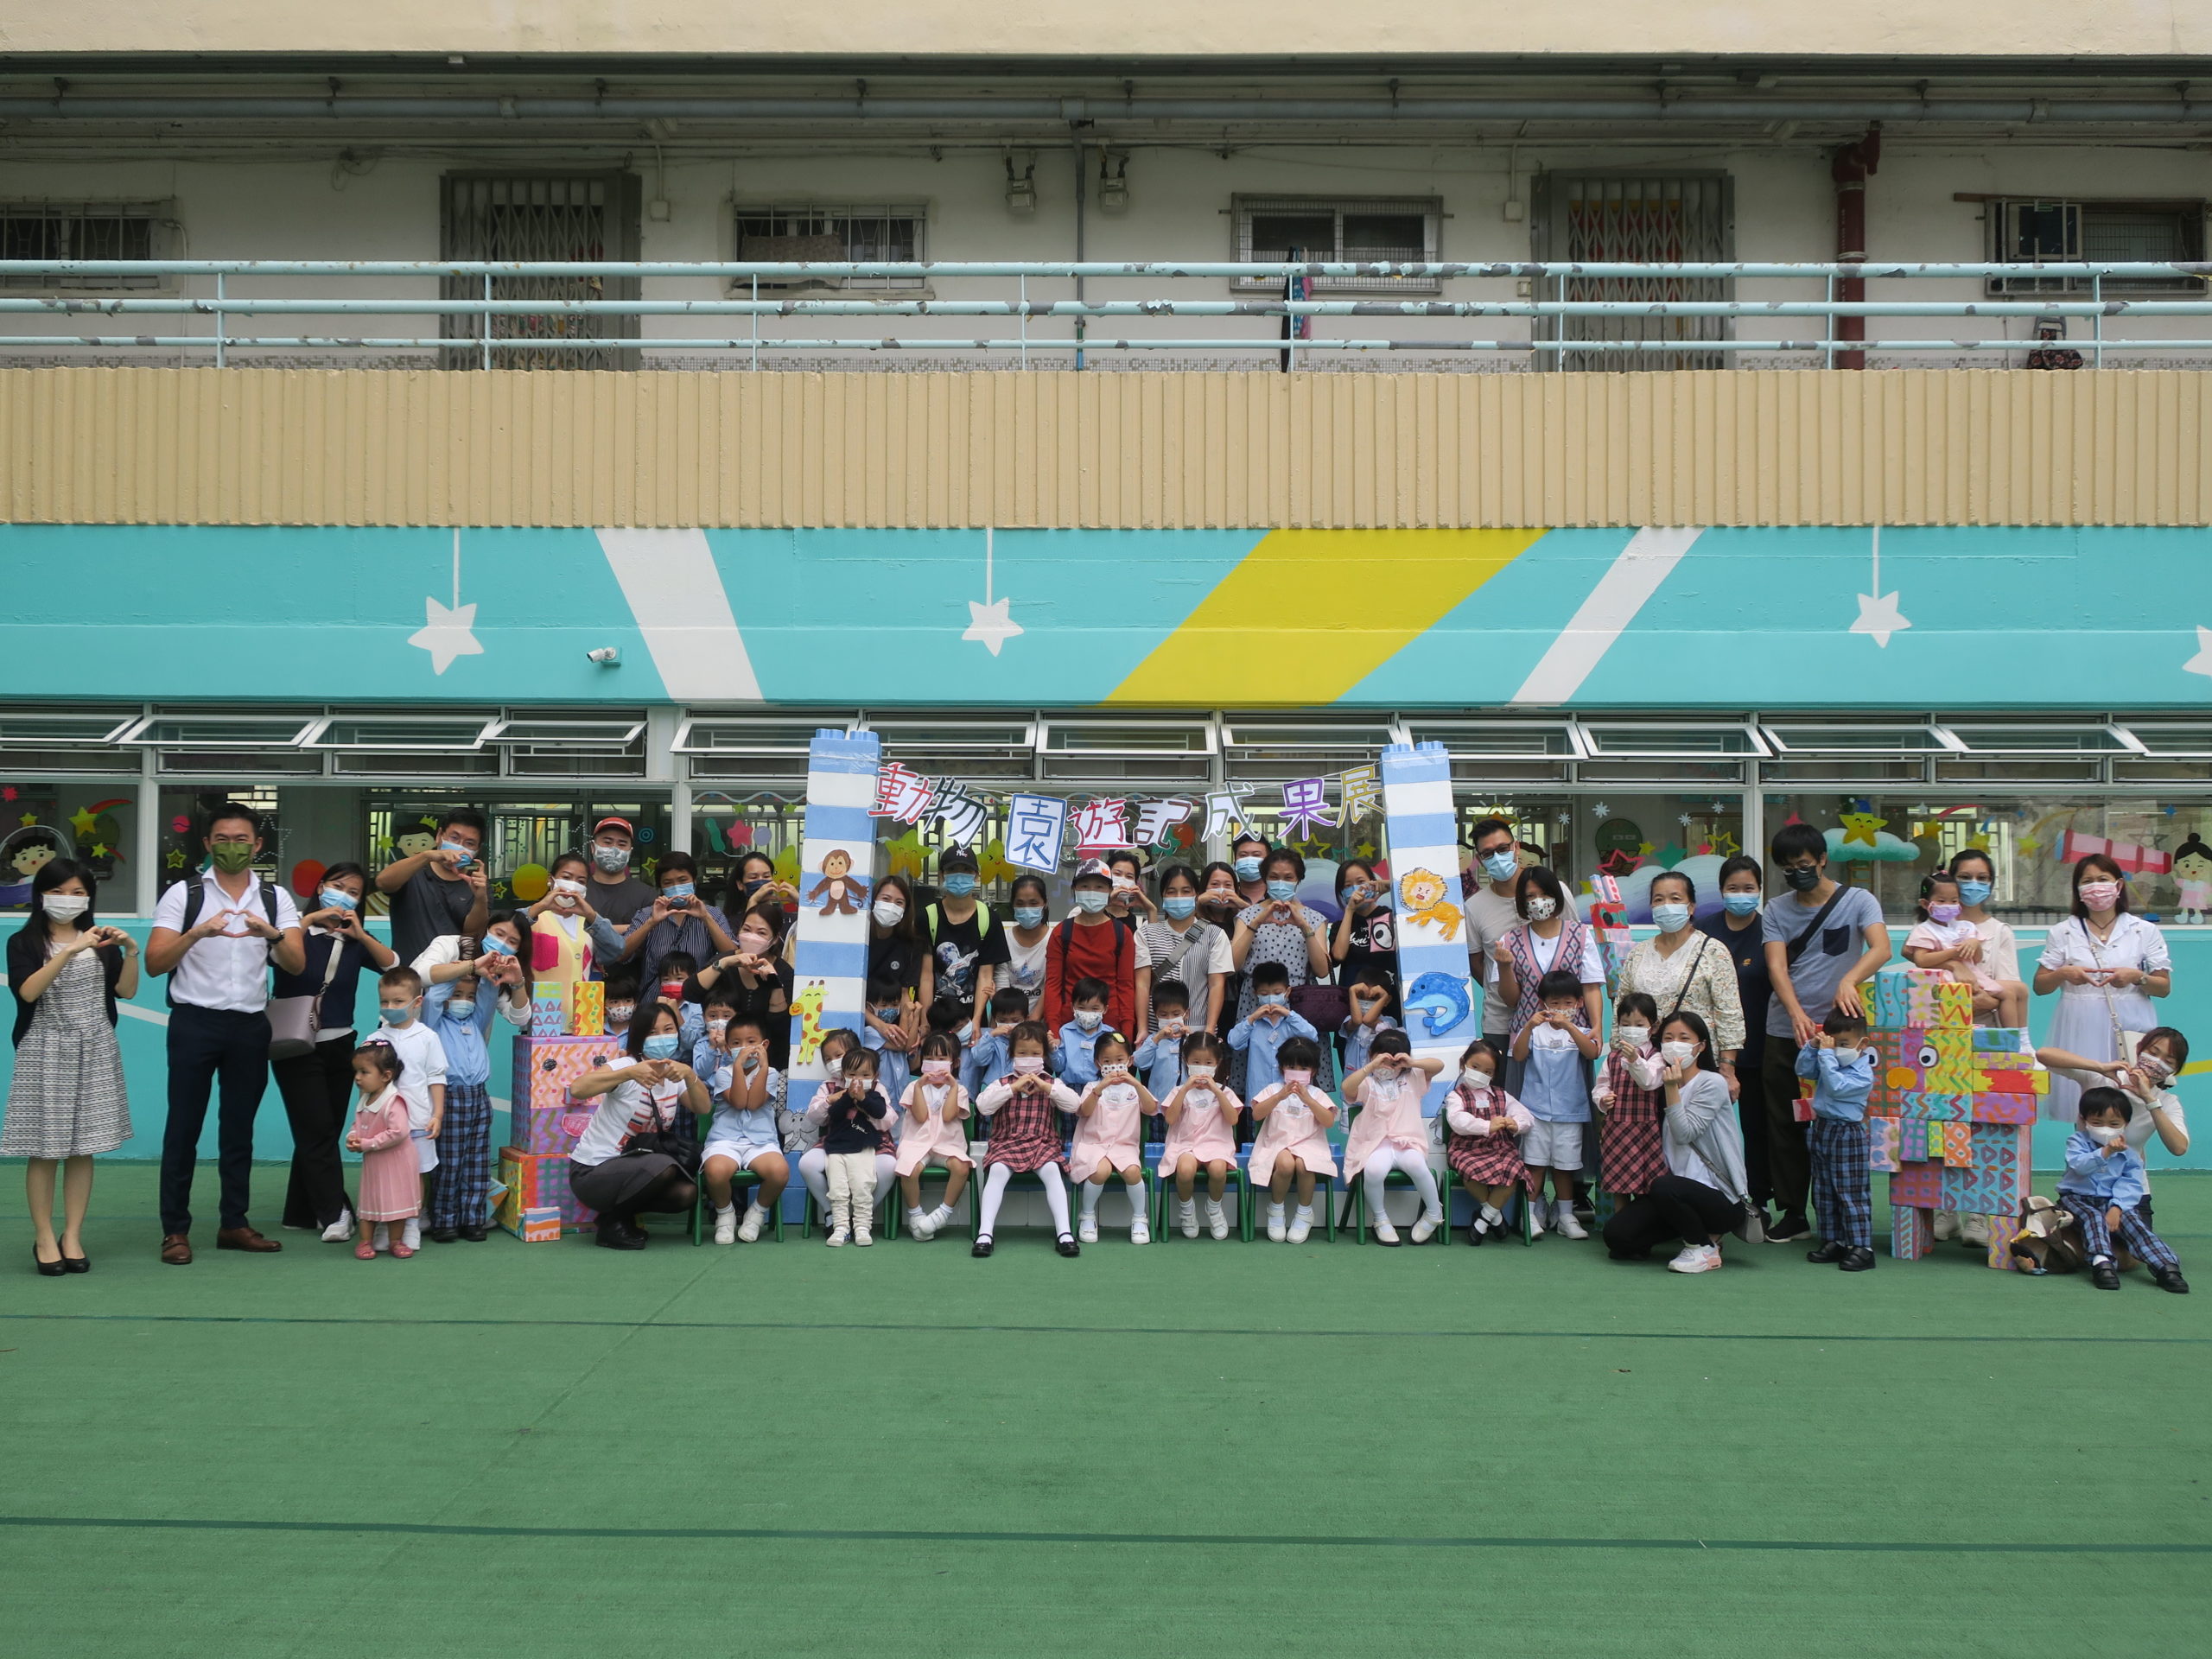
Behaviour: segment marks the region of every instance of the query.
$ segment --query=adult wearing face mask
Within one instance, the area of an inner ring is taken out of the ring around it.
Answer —
[[[360,973],[366,968],[379,975],[397,963],[397,955],[365,932],[359,912],[367,892],[368,874],[359,863],[340,862],[323,870],[315,908],[302,916],[304,962],[300,973],[276,972],[273,995],[317,997],[315,1045],[311,1053],[271,1061],[271,1071],[284,1104],[295,1146],[282,1221],[287,1230],[319,1231],[326,1242],[342,1242],[353,1236],[354,1223],[346,1191],[340,1150],[353,1103],[355,1008]]]
[[[1766,1023],[1771,991],[1765,963],[1763,920],[1764,875],[1758,860],[1738,854],[1726,860],[1719,872],[1722,910],[1700,918],[1695,925],[1727,951],[1735,972],[1745,1036],[1735,1062],[1738,1116],[1742,1135],[1751,1200],[1763,1218],[1773,1192],[1767,1154],[1765,1094],[1763,1071]]]
[[[1231,863],[1217,860],[1207,862],[1198,873],[1197,915],[1220,930],[1226,939],[1233,937],[1237,917],[1247,906]],[[1232,954],[1220,997],[1213,1001],[1210,1028],[1221,1036],[1236,1023],[1237,1001],[1243,988],[1243,976],[1236,970]]]
[[[2150,999],[2164,997],[2171,990],[2171,957],[2162,931],[2133,912],[2122,872],[2109,857],[2092,853],[2074,868],[2072,914],[2049,930],[2032,984],[2036,995],[2061,994],[2047,1039],[2050,1046],[2099,1063],[2126,1059],[2124,1035],[2138,1037],[2159,1025]],[[2070,1078],[2053,1077],[2046,1100],[2044,1121],[2077,1122],[2080,1084]]]
[[[438,821],[434,846],[385,866],[376,876],[377,889],[389,896],[392,947],[401,960],[410,963],[437,938],[447,935],[480,935],[489,913],[487,874],[481,856],[486,833],[486,818],[473,808],[449,808]]]
[[[1307,909],[1294,896],[1306,874],[1303,857],[1287,848],[1270,851],[1262,861],[1263,897],[1238,915],[1231,941],[1231,960],[1243,976],[1236,1007],[1238,1022],[1250,1019],[1257,1005],[1253,971],[1262,963],[1280,963],[1287,971],[1292,989],[1325,981],[1331,969],[1327,921]],[[1329,1087],[1331,1067],[1328,1050],[1325,1048],[1318,1087]],[[1243,1085],[1242,1056],[1236,1068],[1236,1084]]]
[[[531,938],[532,980],[543,984],[556,987],[599,977],[600,963],[620,958],[624,938],[590,904],[589,860],[580,851],[559,855],[552,862],[548,892],[524,912]]]
[[[603,1096],[570,1155],[570,1191],[578,1202],[597,1211],[595,1243],[605,1248],[631,1251],[645,1248],[649,1237],[635,1222],[639,1213],[683,1214],[696,1203],[698,1164],[695,1135],[689,1142],[677,1132],[682,1113],[703,1121],[713,1112],[710,1092],[689,1064],[677,1057],[681,1040],[676,1012],[654,1001],[641,1003],[624,1038],[622,1061],[578,1077],[569,1090],[578,1102]]]
[[[736,927],[734,950],[701,969],[695,980],[696,994],[687,999],[702,1002],[709,990],[728,996],[738,1016],[758,1020],[768,1044],[768,1065],[780,1072],[787,1065],[790,1035],[789,1005],[795,982],[792,968],[780,957],[785,915],[772,896],[743,914]]]
[[[1193,1032],[1208,1030],[1211,1015],[1222,1006],[1224,988],[1234,963],[1228,934],[1221,927],[1198,916],[1199,877],[1186,865],[1169,865],[1160,874],[1160,918],[1141,923],[1137,931],[1136,1023],[1140,1033],[1152,1030],[1152,995],[1156,984],[1170,981],[1182,987],[1186,999],[1185,1029]]]
[[[1240,909],[1258,902],[1266,896],[1262,867],[1272,846],[1265,838],[1249,831],[1238,836],[1232,844],[1231,863],[1241,902]]]
[[[1127,1034],[1131,1031],[1135,1013],[1135,945],[1129,931],[1114,923],[1106,912],[1111,893],[1111,873],[1102,861],[1093,858],[1080,863],[1072,882],[1075,913],[1053,929],[1047,945],[1044,1021],[1055,1033],[1079,1018],[1074,1006],[1074,987],[1085,979],[1099,979],[1109,991],[1102,1022],[1105,1028]]]
[[[1513,1031],[1512,1005],[1507,998],[1490,989],[1495,950],[1522,918],[1514,893],[1520,868],[1514,831],[1503,819],[1490,816],[1475,823],[1470,839],[1474,860],[1473,887],[1463,895],[1462,906],[1472,975],[1476,982],[1485,985],[1483,1010],[1483,1034],[1503,1049]]]
[[[2018,942],[2012,927],[1988,910],[1994,889],[1994,865],[1988,854],[1977,849],[1955,854],[1948,867],[1959,887],[1962,918],[1975,928],[1976,940],[1968,943],[1972,954],[1962,959],[1978,965],[1998,981],[2021,982],[2018,959]],[[1995,1026],[2000,1019],[1996,1010],[1985,1010],[1975,1016],[1978,1024]]]
[[[1507,1011],[1510,1038],[1540,1014],[1539,983],[1545,974],[1556,969],[1575,974],[1583,987],[1585,1026],[1591,1033],[1601,1032],[1604,976],[1594,934],[1574,916],[1558,876],[1540,864],[1521,871],[1515,882],[1516,913],[1521,918],[1492,949],[1489,966],[1493,977],[1492,995]],[[1518,1089],[1518,1075],[1509,1075],[1508,1089]]]
[[[696,866],[690,855],[676,851],[663,860],[656,873],[660,889],[650,909],[634,917],[624,938],[623,960],[637,967],[644,983],[655,982],[662,959],[672,951],[683,951],[694,963],[704,963],[715,957],[730,954],[736,947],[726,919],[719,910],[699,897]]]
[[[1039,1018],[1044,995],[1047,947],[1051,935],[1047,888],[1041,876],[1027,873],[1014,879],[1010,890],[1010,915],[1001,926],[1007,953],[1003,970],[1006,985],[1021,991],[1029,1001],[1028,1018]]]
[[[587,851],[592,862],[588,898],[592,908],[615,929],[627,931],[639,911],[649,907],[657,897],[654,888],[631,873],[634,845],[634,829],[628,818],[608,815],[594,823]]]
[[[972,852],[954,846],[939,855],[939,898],[924,908],[920,931],[931,958],[935,998],[957,1002],[969,1014],[964,1043],[978,1041],[989,997],[1009,957],[1005,937],[988,906],[979,901],[979,865]]]
[[[1654,1182],[1650,1191],[1617,1210],[1602,1233],[1611,1259],[1622,1262],[1645,1260],[1653,1247],[1679,1241],[1682,1249],[1666,1264],[1673,1272],[1699,1274],[1721,1267],[1720,1238],[1732,1232],[1757,1237],[1746,1192],[1740,1135],[1725,1085],[1711,1066],[1709,1033],[1697,1015],[1684,1013],[1662,1024],[1659,1035],[1664,1083],[1663,1150],[1669,1173]]]
[[[1721,1075],[1735,1097],[1738,1089],[1734,1063],[1745,1040],[1745,1023],[1733,965],[1726,950],[1694,925],[1696,892],[1690,876],[1669,871],[1654,879],[1649,891],[1656,937],[1636,943],[1621,969],[1619,993],[1639,991],[1652,997],[1662,1022],[1684,1010],[1696,1014],[1710,1028]]]
[[[911,1049],[923,1035],[923,1013],[935,995],[936,982],[933,960],[924,937],[912,884],[902,874],[887,874],[878,880],[869,914],[868,980],[887,982],[899,989],[901,1012],[897,1022],[884,1022],[871,1010],[868,1023],[887,1039],[894,1029],[900,1040],[892,1046],[902,1053]]]

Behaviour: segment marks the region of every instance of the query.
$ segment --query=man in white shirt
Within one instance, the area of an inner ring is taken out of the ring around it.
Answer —
[[[303,968],[304,947],[297,906],[282,887],[259,881],[251,868],[263,846],[258,817],[250,808],[227,802],[212,814],[203,838],[211,868],[170,887],[159,899],[144,956],[149,972],[170,976],[168,1037],[168,1106],[160,1183],[163,1262],[180,1266],[192,1262],[190,1197],[199,1144],[212,1087],[219,1077],[219,1210],[216,1248],[269,1254],[282,1248],[251,1228],[247,1220],[254,1121],[267,1082],[271,1032],[266,1012],[270,963],[296,975]]]

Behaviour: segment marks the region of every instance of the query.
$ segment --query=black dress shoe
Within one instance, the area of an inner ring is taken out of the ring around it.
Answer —
[[[424,1235],[431,1243],[449,1243],[456,1241],[458,1235],[457,1230],[450,1227],[432,1227]]]
[[[1782,1217],[1766,1230],[1766,1243],[1781,1243],[1793,1242],[1810,1236],[1812,1230],[1807,1219],[1800,1215],[1789,1215]]]
[[[2116,1267],[2109,1263],[2094,1264],[2089,1271],[2093,1287],[2101,1290],[2117,1291],[2120,1287],[2119,1274]]]
[[[62,1259],[62,1265],[69,1274],[87,1274],[91,1269],[91,1263],[88,1256],[69,1256],[65,1254]]]
[[[2189,1294],[2190,1287],[2178,1268],[2152,1269],[2151,1276],[2155,1283],[2162,1289],[2173,1294]]]
[[[618,1225],[609,1225],[606,1218],[601,1217],[595,1234],[595,1242],[600,1247],[620,1250],[632,1251],[644,1249],[646,1246],[645,1236],[633,1230]]]
[[[1837,1262],[1840,1270],[1847,1272],[1861,1272],[1872,1269],[1876,1266],[1877,1259],[1872,1250],[1865,1247],[1851,1247]]]
[[[42,1276],[62,1276],[67,1271],[64,1260],[58,1259],[50,1262],[40,1260],[37,1255],[36,1248],[34,1244],[34,1262],[37,1273]]]
[[[971,1256],[976,1258],[987,1258],[994,1253],[995,1242],[991,1235],[986,1234],[975,1238],[971,1247]]]
[[[480,1225],[458,1229],[458,1237],[463,1242],[485,1242],[487,1237],[487,1229]]]
[[[1849,1247],[1841,1242],[1830,1240],[1808,1253],[1806,1258],[1809,1262],[1819,1264],[1839,1262],[1848,1254]]]
[[[1058,1254],[1065,1257],[1074,1257],[1080,1255],[1081,1246],[1071,1234],[1061,1234],[1057,1238],[1055,1247]]]

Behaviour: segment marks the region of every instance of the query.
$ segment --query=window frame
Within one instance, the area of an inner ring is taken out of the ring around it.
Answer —
[[[99,217],[145,220],[150,226],[147,258],[157,260],[168,257],[180,227],[175,198],[62,198],[0,197],[0,221],[11,216],[86,219]],[[176,278],[162,275],[50,276],[15,275],[0,276],[0,292],[106,293],[175,292]]]
[[[1336,247],[1313,262],[1344,262],[1344,219],[1348,213],[1420,213],[1423,220],[1423,263],[1438,263],[1442,257],[1441,225],[1446,216],[1440,195],[1379,195],[1235,193],[1229,209],[1232,259],[1241,263],[1254,263],[1252,222],[1255,214],[1330,211],[1336,217]],[[1369,295],[1435,296],[1442,293],[1442,280],[1433,277],[1358,276],[1314,278],[1308,285],[1307,296]],[[1280,278],[1232,278],[1230,284],[1232,294],[1279,296],[1282,290]]]
[[[829,218],[856,215],[861,209],[879,209],[885,220],[911,215],[915,224],[915,262],[926,262],[935,201],[928,197],[855,199],[815,197],[745,200],[734,196],[727,204],[723,231],[732,262],[743,259],[743,238],[739,224],[744,217],[772,214]],[[910,297],[933,297],[934,289],[922,277],[849,277],[759,280],[762,293],[893,293]],[[728,280],[728,291],[734,297],[750,297],[754,279],[734,276]],[[846,257],[853,259],[849,236]]]
[[[2202,198],[2146,198],[2012,195],[1982,195],[1987,258],[1993,264],[2033,265],[2010,251],[2016,241],[2012,231],[2012,217],[2020,208],[2069,207],[2075,214],[2074,245],[2061,255],[2060,262],[2083,261],[2088,216],[2094,213],[2166,211],[2175,213],[2186,225],[2194,219],[2195,251],[2184,247],[2178,257],[2202,262],[2212,240],[2212,202]],[[1985,289],[1990,296],[2084,296],[2100,292],[2096,280],[2087,276],[1991,276]],[[2197,297],[2206,293],[2208,285],[2203,278],[2114,278],[2104,280],[2101,294],[2109,297]]]

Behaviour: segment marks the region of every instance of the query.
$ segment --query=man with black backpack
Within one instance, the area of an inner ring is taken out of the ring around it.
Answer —
[[[247,1220],[254,1119],[267,1084],[271,1031],[267,1014],[270,964],[296,975],[304,968],[304,949],[299,914],[289,893],[256,876],[252,866],[263,846],[257,815],[238,803],[225,803],[210,815],[203,839],[211,862],[205,873],[172,886],[158,900],[144,957],[150,973],[168,975],[168,1105],[160,1185],[162,1262],[180,1266],[192,1262],[190,1198],[199,1141],[212,1087],[219,1077],[218,1248],[268,1254],[282,1248],[251,1228]]]

